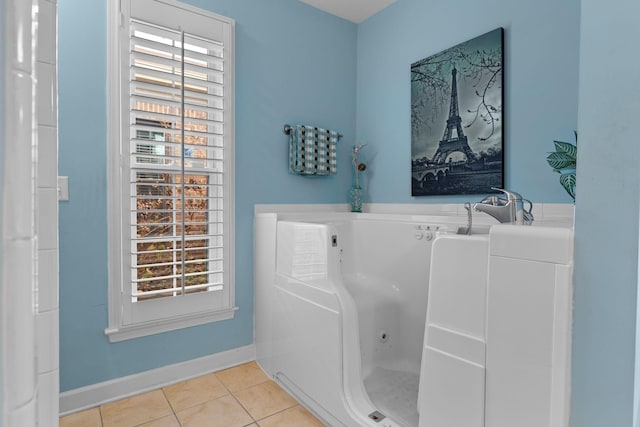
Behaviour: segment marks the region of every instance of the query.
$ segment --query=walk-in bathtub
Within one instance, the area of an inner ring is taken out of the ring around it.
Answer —
[[[329,426],[413,427],[432,425],[419,420],[419,410],[431,407],[417,399],[437,395],[447,401],[446,391],[441,392],[433,381],[430,388],[424,386],[425,381],[438,380],[439,365],[431,363],[431,371],[423,369],[421,386],[421,368],[429,349],[458,361],[465,358],[429,346],[425,337],[433,240],[455,235],[459,228],[466,225],[464,217],[408,215],[344,214],[337,213],[311,214],[260,213],[255,216],[255,264],[256,342],[257,360],[261,367]],[[477,268],[478,282],[467,312],[477,313],[477,318],[468,317],[470,332],[457,327],[455,318],[447,327],[427,328],[439,333],[439,341],[463,348],[465,339],[474,339],[471,329],[479,331],[473,345],[484,344],[487,266],[488,262],[488,233],[479,239],[480,249],[485,259],[472,265],[463,261],[440,267],[440,277],[447,277],[449,271]],[[469,395],[470,402],[479,408],[475,425],[484,425],[484,346],[481,361],[471,360],[469,366],[481,368],[481,384],[476,395]],[[463,287],[475,273],[467,271]],[[465,385],[465,377],[458,382],[465,389],[473,387]],[[486,234],[489,225],[478,227]]]

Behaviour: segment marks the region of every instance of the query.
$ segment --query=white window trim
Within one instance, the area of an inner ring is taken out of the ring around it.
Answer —
[[[121,155],[123,142],[121,138],[121,77],[120,69],[122,57],[121,48],[121,35],[124,17],[121,11],[121,0],[109,0],[108,5],[107,36],[108,40],[107,53],[107,102],[108,123],[107,130],[108,237],[108,314],[108,326],[104,331],[111,343],[233,318],[237,309],[235,302],[235,175],[233,170],[223,177],[229,185],[230,193],[225,195],[225,209],[229,210],[227,224],[230,231],[224,246],[228,246],[229,266],[228,279],[230,308],[196,312],[180,316],[164,318],[148,322],[127,325],[123,324],[122,261],[122,252],[129,242],[123,242],[122,208],[123,204],[121,190],[124,178],[121,173]],[[156,0],[163,3],[189,11],[209,16],[229,24],[232,30],[232,35],[228,47],[233,54],[225,67],[230,67],[228,76],[229,88],[225,87],[225,97],[230,102],[228,110],[232,112],[230,120],[225,119],[225,133],[229,135],[231,141],[235,141],[235,100],[234,96],[235,78],[235,20],[172,0]],[[225,161],[234,166],[234,142],[225,148]],[[113,147],[114,141],[118,141],[120,145],[117,150]]]

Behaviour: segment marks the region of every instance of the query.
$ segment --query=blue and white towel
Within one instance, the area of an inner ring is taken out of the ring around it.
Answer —
[[[293,173],[307,175],[333,175],[337,173],[336,150],[336,144],[339,138],[338,132],[311,126],[299,125],[291,127],[289,147],[289,170]]]

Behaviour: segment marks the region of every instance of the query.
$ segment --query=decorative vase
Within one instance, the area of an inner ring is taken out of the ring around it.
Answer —
[[[362,188],[359,186],[351,186],[349,193],[349,199],[351,212],[362,212]]]

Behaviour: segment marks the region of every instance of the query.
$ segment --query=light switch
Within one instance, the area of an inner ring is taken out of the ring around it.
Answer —
[[[69,200],[69,195],[68,176],[58,176],[58,200],[61,201],[65,201]]]

